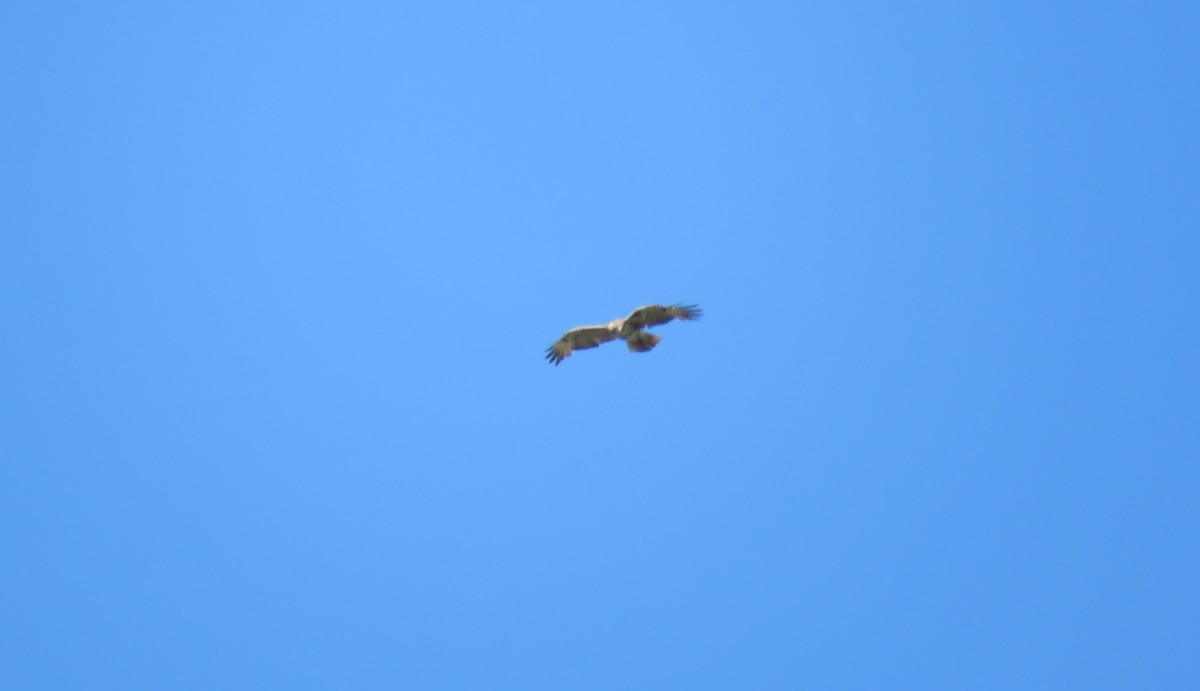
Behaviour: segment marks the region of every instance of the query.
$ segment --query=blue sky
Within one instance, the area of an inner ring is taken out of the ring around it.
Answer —
[[[1191,3],[919,3],[37,3],[0,8],[0,321],[0,562],[0,687],[18,689],[1009,689],[1198,688],[1200,636],[1200,326],[1200,8]],[[547,366],[542,351],[567,328],[610,320],[648,302],[699,302],[704,321],[668,324],[654,353],[633,356],[617,343]]]

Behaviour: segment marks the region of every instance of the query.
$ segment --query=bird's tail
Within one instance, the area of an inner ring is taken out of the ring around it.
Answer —
[[[629,350],[632,352],[647,352],[653,349],[661,339],[661,337],[645,331],[638,331],[625,339]]]

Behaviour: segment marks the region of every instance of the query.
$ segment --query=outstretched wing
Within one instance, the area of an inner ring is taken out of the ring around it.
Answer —
[[[575,328],[568,331],[546,351],[546,359],[553,364],[557,365],[576,350],[591,349],[614,339],[616,335],[605,326],[585,326]]]
[[[625,320],[625,326],[640,329],[667,323],[673,319],[692,320],[699,319],[702,313],[697,305],[651,305],[637,308]]]

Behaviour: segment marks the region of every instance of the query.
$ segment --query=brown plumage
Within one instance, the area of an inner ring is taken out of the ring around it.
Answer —
[[[576,350],[590,349],[617,338],[625,340],[630,352],[648,352],[656,346],[662,337],[647,332],[643,329],[671,322],[673,319],[696,320],[702,315],[697,305],[673,305],[667,306],[654,304],[638,308],[625,318],[613,320],[606,325],[583,326],[569,330],[546,351],[546,360],[557,365]]]

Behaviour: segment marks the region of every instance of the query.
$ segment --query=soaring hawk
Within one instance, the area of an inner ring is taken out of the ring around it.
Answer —
[[[646,332],[646,328],[664,324],[677,318],[683,320],[697,320],[702,314],[697,305],[675,305],[667,306],[655,304],[638,308],[624,318],[616,319],[605,325],[583,326],[569,330],[546,351],[546,360],[557,365],[576,350],[590,349],[617,338],[625,340],[630,352],[648,352],[656,346],[662,337]]]

